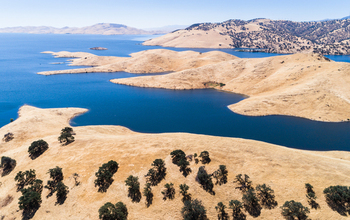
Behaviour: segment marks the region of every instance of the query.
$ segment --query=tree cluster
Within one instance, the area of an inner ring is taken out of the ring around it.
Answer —
[[[125,204],[121,202],[119,202],[114,205],[112,203],[108,202],[101,207],[100,206],[99,213],[99,219],[104,220],[127,220],[128,212],[127,208]]]
[[[113,180],[112,176],[116,173],[119,167],[118,163],[116,161],[110,160],[109,162],[104,164],[100,167],[99,168],[98,172],[95,173],[95,176],[98,178],[94,181],[95,187],[99,187],[98,192],[106,192],[110,185],[112,184]]]
[[[41,139],[40,140],[32,142],[28,149],[29,157],[34,160],[35,159],[45,152],[48,148],[49,146],[47,142]]]

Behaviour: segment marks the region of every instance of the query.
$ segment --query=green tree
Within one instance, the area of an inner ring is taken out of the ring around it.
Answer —
[[[301,220],[306,220],[308,216],[306,215],[310,212],[308,208],[303,206],[302,204],[293,200],[289,201],[286,201],[282,207],[281,206],[282,212],[282,214],[286,219],[291,220],[296,220],[294,219]]]
[[[61,134],[58,138],[58,140],[60,143],[64,143],[65,145],[69,145],[68,144],[73,142],[74,141],[73,130],[71,127],[66,127],[61,130]]]
[[[249,179],[249,176],[245,174],[244,173],[244,178],[242,178],[242,174],[240,174],[235,177],[235,181],[232,182],[237,183],[240,185],[235,189],[239,189],[244,192],[250,189],[252,189],[252,183]]]
[[[118,163],[115,161],[112,160],[107,163],[103,164],[95,174],[95,176],[98,178],[93,182],[95,183],[95,187],[99,187],[98,192],[106,192],[107,190],[114,180],[112,178],[114,174],[115,173],[116,173],[119,167]]]
[[[172,158],[172,162],[177,165],[181,158],[186,158],[186,154],[181,150],[175,150],[170,153],[170,154]]]
[[[180,187],[180,194],[183,196],[182,201],[184,202],[188,200],[191,200],[191,194],[188,193],[189,187],[188,185],[184,184],[180,184],[179,189]]]
[[[201,185],[204,190],[212,194],[214,193],[213,190],[214,185],[213,184],[211,177],[206,171],[204,166],[200,166],[198,171],[196,179]]]
[[[115,206],[116,208],[116,220],[126,220],[128,215],[128,211],[126,205],[124,203],[120,202],[118,202],[118,204],[117,202]]]
[[[43,181],[39,179],[35,179],[31,184],[31,185],[28,189],[32,190],[33,191],[38,192],[40,194],[42,193],[43,187]]]
[[[175,190],[173,186],[173,183],[167,183],[164,185],[165,189],[161,192],[163,195],[163,200],[170,199],[170,200],[174,199],[175,195]]]
[[[187,161],[186,157],[182,158],[181,158],[178,163],[178,165],[180,168],[180,172],[182,172],[182,174],[186,177],[192,172],[191,168],[187,167],[189,166],[189,162]]]
[[[153,167],[149,170],[146,176],[147,182],[152,183],[150,184],[154,186],[156,185],[162,181],[164,179],[166,175],[166,171],[165,162],[161,159],[156,159],[152,164]]]
[[[144,186],[143,194],[146,198],[146,206],[148,207],[152,204],[153,200],[153,193],[151,187],[151,183],[146,183],[145,188]]]
[[[100,206],[99,213],[99,219],[106,220],[115,220],[116,218],[116,210],[115,205],[109,202],[106,202],[101,208]]]
[[[261,185],[257,185],[256,189],[258,198],[260,199],[262,205],[267,208],[270,209],[271,209],[277,206],[277,202],[275,200],[274,190],[271,189],[270,186],[268,186],[265,184]]]
[[[20,171],[19,171],[15,177],[15,181],[17,181],[17,191],[19,191],[25,187],[23,186],[31,185],[34,181],[36,178],[35,170],[30,169],[28,172],[28,170],[24,172]]]
[[[32,142],[28,149],[29,157],[34,160],[35,159],[45,152],[48,148],[49,146],[47,142],[41,139],[40,140]]]
[[[181,213],[183,217],[184,220],[207,220],[206,211],[205,207],[203,206],[201,201],[196,199],[194,200],[188,200],[184,202],[184,207],[182,208]]]
[[[4,176],[9,174],[16,166],[16,160],[13,159],[9,157],[3,156],[2,155],[1,160],[0,168],[2,168],[2,174],[0,175]]]
[[[345,216],[349,213],[350,214],[350,188],[346,186],[342,186],[336,185],[338,186],[331,186],[325,189],[324,189],[323,193],[325,194],[327,204],[335,211],[336,211],[340,214]]]
[[[227,178],[228,172],[225,165],[220,165],[218,170],[213,173],[212,176],[216,179],[216,183],[214,184],[220,184],[218,185],[226,184],[227,182]]]
[[[62,168],[61,168],[57,166],[54,168],[48,170],[50,171],[46,172],[50,174],[50,177],[52,179],[47,181],[47,185],[44,187],[47,188],[49,191],[49,195],[48,193],[47,198],[53,195],[53,194],[56,190],[57,184],[63,180],[63,177]]]
[[[316,201],[317,197],[313,189],[313,186],[311,184],[307,183],[306,182],[305,186],[307,193],[306,191],[306,196],[308,200],[309,206],[310,204],[311,208],[318,209],[320,206],[319,205]]]
[[[228,215],[225,210],[226,206],[221,202],[219,202],[215,208],[218,214],[218,220],[228,220]]]
[[[254,189],[250,189],[244,193],[242,198],[243,204],[244,207],[247,212],[254,217],[256,217],[260,215],[261,211],[261,207],[259,203],[259,199],[256,197],[256,193],[255,193]]]
[[[137,176],[133,176],[131,175],[125,180],[126,186],[130,187],[128,189],[128,195],[132,200],[132,202],[139,202],[141,198],[140,188],[140,184]]]
[[[237,200],[231,200],[229,203],[229,207],[232,211],[233,220],[245,220],[246,218],[246,216],[242,211],[243,206],[242,203]]]
[[[23,215],[24,219],[29,219],[33,217],[35,213],[39,208],[41,204],[42,200],[41,199],[41,194],[31,188],[27,188],[29,189],[22,189],[21,191],[22,195],[19,199],[19,203],[18,201],[20,211],[21,210],[23,210]]]
[[[211,160],[209,156],[209,152],[208,151],[204,151],[200,153],[199,157],[201,157],[201,160],[202,164],[208,164],[212,161]]]
[[[68,192],[69,192],[68,188],[64,183],[60,181],[60,182],[57,183],[56,188],[56,194],[57,204],[63,204],[67,197]]]

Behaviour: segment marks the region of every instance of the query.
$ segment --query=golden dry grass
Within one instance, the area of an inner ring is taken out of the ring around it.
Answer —
[[[297,150],[258,141],[181,133],[145,134],[137,133],[120,126],[90,126],[74,127],[76,141],[63,147],[57,140],[61,129],[68,125],[69,120],[76,115],[84,113],[85,109],[72,108],[52,109],[41,109],[29,106],[23,106],[20,110],[18,119],[0,129],[0,136],[12,131],[15,138],[9,142],[1,142],[0,147],[1,156],[9,156],[17,161],[17,167],[8,175],[0,178],[0,201],[9,196],[15,197],[13,201],[0,209],[0,216],[5,216],[5,219],[21,219],[21,213],[16,202],[22,193],[16,191],[14,178],[17,172],[32,169],[36,170],[37,177],[46,183],[49,178],[47,171],[51,168],[58,166],[63,168],[64,182],[69,188],[68,198],[63,205],[55,205],[55,195],[46,199],[48,192],[45,188],[42,195],[43,202],[33,219],[98,219],[98,210],[104,203],[109,202],[115,203],[121,201],[126,204],[129,212],[129,219],[181,219],[180,211],[182,207],[181,197],[179,193],[179,185],[185,183],[190,186],[189,191],[193,198],[201,199],[207,210],[209,219],[216,219],[215,205],[219,202],[223,202],[227,207],[229,201],[233,199],[241,200],[242,194],[233,182],[235,176],[240,173],[249,175],[254,185],[265,183],[271,186],[275,191],[278,207],[271,210],[263,209],[260,216],[256,219],[282,219],[279,206],[288,200],[296,200],[307,206],[305,183],[313,184],[321,209],[317,210],[311,210],[310,219],[348,219],[329,209],[322,193],[323,189],[331,185],[347,185],[350,180],[350,152],[320,152]],[[214,186],[215,196],[211,195],[203,190],[195,180],[195,176],[201,163],[197,165],[192,162],[190,166],[193,172],[186,178],[181,175],[177,166],[171,163],[170,152],[176,149],[181,149],[188,154],[199,153],[205,150],[209,151],[212,162],[205,168],[210,174],[222,164],[227,166],[228,172],[228,183],[221,186]],[[140,180],[142,189],[145,183],[145,175],[151,167],[151,163],[158,158],[164,159],[167,167],[166,179],[157,186],[152,188],[154,193],[153,204],[147,209],[144,197],[140,203],[132,203],[131,199],[127,197],[127,188],[124,181],[129,175],[137,175]],[[98,193],[94,185],[95,173],[101,165],[113,159],[119,163],[120,167],[113,177],[114,181],[106,193]],[[49,143],[49,149],[35,160],[30,159],[27,151],[30,143],[39,139],[43,139]],[[165,183],[174,183],[176,191],[175,200],[163,202],[161,192]],[[79,173],[81,185],[75,187],[73,173]],[[249,215],[247,219],[255,219]]]

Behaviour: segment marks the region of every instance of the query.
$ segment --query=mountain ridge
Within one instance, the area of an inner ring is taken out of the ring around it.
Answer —
[[[80,27],[67,27],[57,28],[49,26],[24,26],[12,27],[0,28],[0,33],[19,33],[42,34],[91,34],[112,35],[117,35],[128,34],[132,35],[151,34],[163,34],[168,32],[160,31],[148,31],[127,26],[122,24],[108,23],[99,23],[90,26]]]

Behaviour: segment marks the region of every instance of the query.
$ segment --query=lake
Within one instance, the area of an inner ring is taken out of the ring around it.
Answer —
[[[340,123],[318,122],[301,118],[286,116],[272,116],[254,117],[238,115],[230,111],[227,106],[245,98],[242,96],[210,89],[181,91],[132,87],[110,83],[109,79],[140,76],[124,72],[114,73],[96,73],[57,75],[47,76],[37,75],[36,72],[71,68],[77,68],[67,66],[66,59],[61,58],[57,59],[48,54],[41,54],[42,51],[68,51],[75,52],[80,51],[93,53],[97,55],[120,56],[127,56],[131,53],[147,49],[156,49],[162,47],[152,46],[141,46],[142,41],[155,36],[114,36],[92,35],[48,35],[12,34],[0,34],[0,126],[7,124],[11,118],[17,119],[17,111],[22,105],[27,104],[42,108],[71,107],[80,107],[90,109],[87,113],[72,120],[71,126],[94,125],[118,125],[125,126],[135,131],[150,133],[175,132],[183,132],[252,139],[300,149],[317,150],[349,150],[350,136],[350,122]],[[221,51],[229,53],[242,58],[276,56],[276,54],[240,52],[230,49],[222,49]],[[333,60],[345,62],[350,62],[350,56],[326,56]],[[88,49],[97,46],[109,48],[103,52]],[[190,49],[200,52],[210,51],[215,49]],[[189,50],[185,48],[166,48],[177,51]]]

